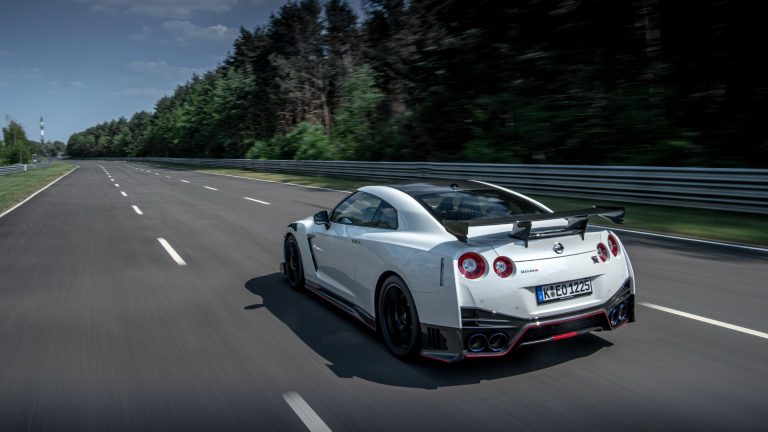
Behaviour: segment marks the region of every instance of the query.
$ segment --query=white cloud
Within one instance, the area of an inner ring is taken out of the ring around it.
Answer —
[[[177,79],[180,78],[190,78],[195,73],[201,74],[205,69],[171,65],[164,61],[146,61],[138,60],[130,63],[130,68],[134,71],[149,75],[159,76]]]
[[[237,33],[237,29],[228,27],[220,24],[207,27],[198,26],[188,21],[172,20],[174,21],[168,21],[162,24],[162,28],[169,32],[178,42],[184,42],[190,40],[199,40],[203,39],[212,40],[229,40],[234,38]]]
[[[89,5],[91,10],[112,13],[129,13],[145,15],[164,18],[175,18],[182,19],[191,17],[195,12],[226,12],[232,9],[239,0],[79,0],[77,2]]]

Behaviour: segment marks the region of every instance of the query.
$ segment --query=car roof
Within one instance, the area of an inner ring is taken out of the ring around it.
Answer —
[[[429,180],[428,182],[406,183],[401,183],[386,185],[401,191],[413,197],[419,195],[444,192],[489,189],[487,185],[471,181],[463,180]]]

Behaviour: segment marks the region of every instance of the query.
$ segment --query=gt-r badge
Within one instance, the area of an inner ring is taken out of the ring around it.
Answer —
[[[562,244],[558,242],[553,245],[553,251],[558,254],[562,254],[564,250],[564,248]]]

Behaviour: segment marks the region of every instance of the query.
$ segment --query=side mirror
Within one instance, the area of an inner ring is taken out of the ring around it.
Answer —
[[[314,223],[320,225],[325,225],[326,229],[330,228],[330,224],[328,212],[324,210],[319,212],[314,215],[313,220],[314,218]]]

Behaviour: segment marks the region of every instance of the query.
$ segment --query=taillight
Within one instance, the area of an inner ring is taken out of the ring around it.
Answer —
[[[468,279],[476,279],[484,274],[486,265],[484,259],[478,254],[473,252],[469,252],[464,254],[459,258],[458,267],[461,274]]]
[[[493,268],[496,274],[501,278],[505,278],[511,275],[514,271],[514,264],[511,259],[502,256],[495,259],[493,264]]]
[[[608,248],[611,252],[613,256],[617,256],[619,252],[619,247],[618,242],[616,238],[613,234],[609,234],[608,237]]]
[[[609,257],[607,248],[603,243],[599,243],[597,246],[596,251],[598,255],[598,256],[602,262],[606,262],[607,261]]]

